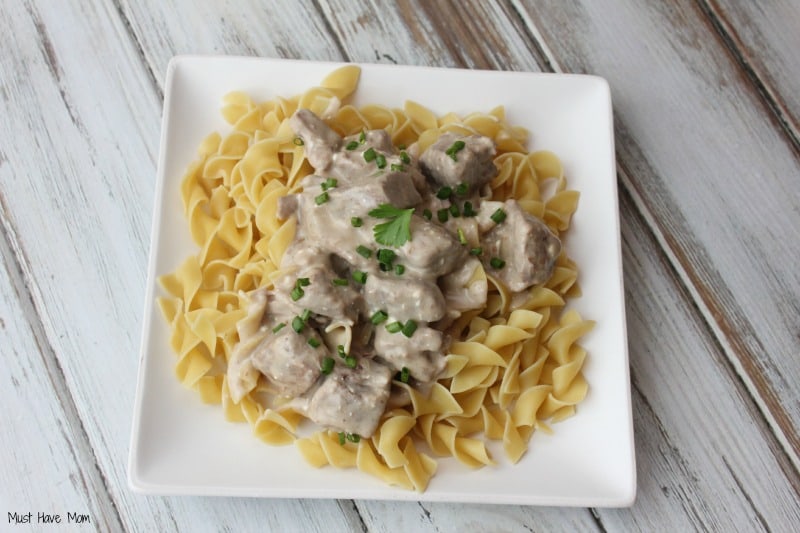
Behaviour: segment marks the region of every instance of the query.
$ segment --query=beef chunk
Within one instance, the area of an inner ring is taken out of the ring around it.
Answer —
[[[509,200],[504,203],[503,209],[506,213],[506,219],[487,233],[482,240],[484,253],[482,259],[487,272],[499,278],[513,291],[520,291],[534,285],[546,282],[552,274],[555,262],[561,250],[561,242],[542,221],[524,212],[514,200]],[[505,267],[498,269],[492,267],[490,263],[492,257],[497,257],[505,261]]]
[[[420,165],[424,174],[438,186],[456,186],[462,183],[467,183],[474,191],[490,181],[498,173],[493,161],[496,151],[493,141],[487,137],[479,136],[460,137],[450,133],[445,133],[423,153],[420,159]],[[456,152],[449,152],[456,142],[463,142],[463,148]]]
[[[389,395],[392,372],[388,367],[376,361],[362,358],[356,367],[352,369],[337,361],[333,371],[313,394],[308,405],[308,416],[317,423],[332,429],[357,434],[366,438],[373,434],[384,411]]]

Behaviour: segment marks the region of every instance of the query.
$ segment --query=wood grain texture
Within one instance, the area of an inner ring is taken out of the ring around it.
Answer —
[[[752,86],[724,48],[702,12],[691,2],[659,7],[621,0],[602,6],[592,2],[566,2],[553,9],[517,6],[528,27],[540,33],[558,68],[575,72],[592,72],[606,77],[611,83],[616,112],[618,157],[623,182],[634,198],[731,361],[757,401],[796,466],[800,464],[800,425],[800,366],[791,354],[800,353],[800,336],[795,318],[800,310],[800,280],[792,258],[800,257],[800,213],[795,207],[800,199],[798,158]],[[646,43],[644,53],[633,53]]]
[[[177,531],[189,526],[193,530],[255,530],[267,526],[274,530],[321,530],[325,525],[335,530],[350,530],[359,524],[358,514],[333,502],[248,502],[244,500],[161,498],[136,496],[127,489],[126,468],[139,336],[161,102],[114,5],[76,2],[70,9],[52,10],[30,4],[8,5],[0,25],[2,49],[11,52],[2,56],[3,88],[2,111],[11,135],[3,136],[1,176],[5,233],[19,245],[14,251],[33,307],[42,324],[42,335],[52,347],[52,352],[38,347],[31,353],[64,370],[60,391],[72,396],[77,419],[64,419],[64,424],[82,425],[109,489],[90,487],[86,492],[103,494],[119,510],[121,526],[130,531]],[[109,531],[119,530],[113,513],[93,504]],[[33,457],[24,458],[21,468],[30,468]],[[68,436],[78,430],[72,427],[65,430]],[[48,481],[41,477],[31,488]]]
[[[111,530],[120,528],[120,519],[109,495],[106,482],[95,461],[95,457],[64,382],[61,370],[50,354],[50,348],[35,315],[16,260],[14,244],[2,239],[0,243],[0,358],[0,448],[4,453],[0,468],[0,523],[11,524],[8,513],[31,514],[30,523],[35,524],[39,521],[38,513],[59,514],[62,523],[68,523],[70,512],[90,517],[86,529]],[[5,223],[4,208],[0,212],[0,220]]]
[[[751,2],[744,0],[704,0],[701,4],[713,21],[733,56],[748,74],[766,102],[774,111],[778,119],[798,151],[800,151],[800,78],[796,74],[800,69],[800,56],[797,52],[800,48],[800,5],[790,0],[773,0],[765,2]]]

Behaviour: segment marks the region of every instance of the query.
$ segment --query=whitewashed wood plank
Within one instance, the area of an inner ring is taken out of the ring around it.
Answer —
[[[748,71],[770,105],[774,108],[796,145],[800,149],[800,75],[800,56],[797,52],[800,48],[800,3],[789,0],[776,0],[757,2],[737,0],[704,0],[705,8],[728,42],[732,53]]]
[[[84,530],[111,530],[120,528],[119,518],[107,491],[90,446],[73,406],[65,407],[62,397],[66,389],[55,361],[48,360],[46,340],[41,338],[40,325],[27,320],[35,315],[11,248],[4,238],[0,235],[0,344],[0,449],[3,457],[0,463],[0,522],[10,529],[55,527],[55,519],[63,527],[79,522]],[[31,484],[25,480],[37,480]]]
[[[568,509],[525,506],[497,505],[487,505],[417,502],[360,502],[358,504],[363,519],[369,530],[378,533],[393,533],[399,531],[420,531],[433,528],[439,533],[459,533],[476,531],[521,532],[543,531],[552,532],[564,531],[569,532],[579,531],[584,532],[603,531],[600,525],[594,522],[591,512],[586,509],[574,508]]]
[[[800,310],[800,281],[792,259],[800,256],[800,189],[796,184],[800,163],[780,128],[776,127],[755,91],[720,42],[696,4],[680,1],[669,7],[626,0],[616,0],[603,5],[593,2],[571,2],[519,9],[533,34],[540,34],[556,67],[575,72],[592,72],[606,77],[611,83],[617,118],[618,154],[624,185],[630,190],[722,345],[796,465],[800,465],[800,380],[800,364],[787,354],[800,353],[800,343],[795,318]]]
[[[169,60],[177,54],[218,54],[340,61],[341,56],[335,36],[331,35],[323,19],[318,13],[312,0],[283,0],[271,2],[241,1],[232,6],[214,2],[160,2],[156,0],[134,1],[120,0],[120,14],[127,20],[145,59],[160,87],[164,87],[164,77]]]
[[[6,229],[20,247],[16,251],[35,306],[64,378],[125,528],[134,531],[177,531],[258,530],[266,526],[274,530],[348,530],[359,527],[358,514],[331,501],[292,502],[190,498],[147,498],[133,495],[127,487],[126,471],[131,409],[133,401],[145,271],[161,101],[115,6],[86,2],[40,6],[6,2],[0,33],[2,47],[3,97],[0,103],[5,122],[2,135],[1,191],[8,221]],[[36,476],[25,481],[27,490],[35,490],[51,481]]]
[[[633,387],[639,492],[636,505],[628,512],[598,509],[603,524],[610,529],[667,530],[680,531],[690,529],[726,531],[788,530],[800,520],[800,477],[773,436],[721,349],[711,334],[652,237],[629,196],[622,197],[622,228],[629,343]]]

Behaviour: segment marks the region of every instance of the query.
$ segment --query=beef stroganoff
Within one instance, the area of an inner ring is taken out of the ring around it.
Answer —
[[[579,294],[576,265],[568,258],[560,242],[578,202],[578,193],[567,189],[558,158],[549,152],[526,152],[527,131],[507,124],[501,107],[484,114],[438,116],[412,101],[399,110],[372,105],[357,108],[343,103],[356,90],[360,69],[348,65],[331,73],[319,86],[297,97],[255,103],[239,92],[227,95],[222,113],[234,130],[225,138],[213,133],[203,142],[181,185],[190,231],[201,251],[159,281],[169,295],[158,300],[172,330],[171,345],[178,356],[177,375],[184,384],[198,390],[204,402],[221,403],[229,420],[250,422],[256,435],[272,445],[296,444],[304,458],[314,466],[356,467],[395,485],[423,491],[436,470],[435,456],[452,456],[472,468],[494,463],[486,440],[499,440],[511,462],[520,460],[534,431],[569,416],[588,391],[581,369],[586,353],[575,341],[593,326],[565,307],[566,300]]]

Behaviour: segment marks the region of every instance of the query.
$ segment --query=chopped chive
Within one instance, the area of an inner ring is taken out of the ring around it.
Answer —
[[[379,265],[379,269],[383,272],[389,272],[392,268],[392,266],[390,264],[382,262],[380,262]]]
[[[428,220],[430,221],[432,218],[432,213],[429,208],[428,210],[427,208],[423,210],[423,217]]]
[[[400,150],[404,150],[406,149],[406,145],[404,144],[399,144],[398,146],[397,144],[397,149]]]
[[[476,247],[474,248],[473,248],[469,251],[470,255],[477,256],[478,256],[482,255],[483,251],[481,247]]]
[[[357,443],[360,441],[360,435],[356,434],[347,433],[346,435],[346,439],[350,441],[350,442]]]
[[[344,432],[339,432],[338,434],[338,438],[339,444],[343,446],[345,444],[346,440],[346,436]]]
[[[286,326],[286,323],[285,322],[281,322],[272,329],[273,334],[274,333],[277,333]]]
[[[302,288],[298,286],[297,286],[290,291],[290,296],[293,301],[296,301],[300,299],[304,294],[304,292]]]
[[[363,224],[363,220],[359,217],[351,217],[351,225],[354,227],[361,227]]]
[[[463,245],[465,245],[468,243],[464,232],[461,228],[457,228],[457,233],[459,242]]]
[[[344,359],[347,355],[346,351],[345,353],[344,345],[340,344],[337,347],[337,353],[340,358]]]
[[[410,338],[416,330],[418,326],[415,321],[409,319],[406,323],[401,330],[403,335]]]
[[[370,258],[372,253],[371,249],[365,246],[361,245],[360,245],[356,248],[356,252],[360,255],[365,258]]]
[[[437,198],[441,199],[445,199],[449,198],[452,194],[452,188],[448,186],[444,186],[437,191],[436,196]]]
[[[316,338],[312,337],[310,338],[309,338],[307,342],[310,346],[314,348],[318,348],[321,344],[321,342]]]
[[[458,205],[454,203],[455,204],[451,204],[449,208],[449,212],[452,217],[456,218],[460,216]]]
[[[367,274],[365,272],[361,271],[354,271],[352,274],[352,278],[357,282],[363,284],[365,283],[367,278]]]
[[[411,160],[409,156],[406,151],[401,151],[400,154],[400,160],[405,164],[410,164]]]
[[[474,209],[472,202],[468,201],[467,200],[464,204],[463,208],[462,213],[464,217],[472,217],[477,215],[477,213]]]
[[[370,320],[373,325],[377,325],[383,322],[388,319],[388,315],[384,310],[379,310],[371,316]]]
[[[309,285],[310,283],[310,279],[308,278],[298,278],[296,282],[296,286],[299,287],[304,287]]]
[[[437,217],[439,221],[443,223],[448,221],[448,209],[444,208],[445,209],[439,209],[437,212]]]
[[[456,195],[460,196],[464,196],[468,193],[469,189],[469,185],[466,183],[460,183],[455,189],[455,191]]]
[[[457,161],[456,154],[463,149],[465,145],[464,141],[457,140],[445,152],[449,156],[454,160],[452,161]]]
[[[331,357],[324,357],[321,363],[321,367],[320,369],[322,374],[327,375],[331,373],[333,369],[335,364],[335,360]]]
[[[309,320],[311,313],[312,312],[308,309],[304,309],[300,316],[301,320],[305,323]]]
[[[390,264],[395,260],[397,256],[396,253],[391,250],[383,248],[385,249],[379,249],[376,256],[379,262]]]
[[[358,140],[360,144],[364,144],[366,140],[366,135],[364,131],[362,130],[359,135]]]
[[[299,316],[295,316],[292,321],[291,325],[293,330],[298,334],[302,332],[305,326],[305,324],[303,320]]]
[[[315,202],[317,205],[321,205],[325,203],[329,200],[329,196],[327,192],[324,192],[319,195],[315,197]]]
[[[397,264],[395,267],[395,274],[399,276],[404,274],[405,270],[405,269],[404,265],[400,264]]]
[[[304,144],[304,143],[303,139],[299,137],[295,137],[293,141],[293,143],[297,146],[303,146]]]
[[[359,145],[360,144],[356,141],[351,141],[346,145],[346,149],[350,151],[355,150]]]
[[[332,284],[338,286],[346,286],[350,283],[347,279],[339,278],[336,278],[332,279]]]
[[[399,332],[403,329],[403,325],[399,322],[395,321],[395,322],[390,323],[385,326],[386,330],[390,332],[391,333],[395,333]]]
[[[337,187],[339,181],[335,178],[327,178],[322,184],[321,186],[323,190],[324,191],[329,190],[328,189]]]
[[[400,172],[405,170],[405,167],[402,165],[395,164],[391,164],[390,167],[391,170]]]
[[[507,216],[505,212],[502,208],[499,208],[490,216],[491,220],[498,224],[499,224],[505,220]]]
[[[370,148],[366,150],[363,154],[363,157],[366,162],[371,162],[376,159],[377,155],[376,150],[375,152],[374,148],[370,147]]]
[[[400,373],[400,376],[399,380],[403,383],[408,383],[410,375],[410,371],[407,367],[403,367]]]
[[[385,156],[381,154],[377,154],[375,160],[376,160],[376,164],[379,169],[382,169],[386,167],[387,162]]]
[[[349,368],[355,368],[357,365],[357,360],[355,357],[347,355],[344,359],[345,365]]]
[[[490,260],[490,264],[493,268],[497,269],[501,269],[505,266],[506,262],[502,259],[497,257],[492,257]]]

